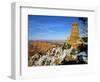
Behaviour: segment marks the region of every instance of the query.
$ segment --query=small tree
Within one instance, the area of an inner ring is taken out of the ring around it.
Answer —
[[[80,29],[83,36],[86,37],[88,36],[88,18],[84,17],[80,17],[79,20],[82,25]]]

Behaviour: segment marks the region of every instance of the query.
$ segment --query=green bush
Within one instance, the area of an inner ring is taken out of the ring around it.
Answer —
[[[72,49],[71,53],[69,54],[73,55],[77,54],[76,53],[75,54],[76,50],[77,49]]]
[[[71,47],[71,45],[69,44],[67,44],[67,49],[70,49]]]

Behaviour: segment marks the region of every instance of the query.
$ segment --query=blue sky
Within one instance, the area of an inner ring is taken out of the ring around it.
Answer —
[[[31,40],[66,40],[68,36],[69,37],[71,33],[72,24],[73,22],[77,22],[79,24],[79,28],[83,27],[82,26],[82,25],[78,18],[80,17],[74,17],[60,16],[48,16],[34,15],[28,15],[28,39]]]

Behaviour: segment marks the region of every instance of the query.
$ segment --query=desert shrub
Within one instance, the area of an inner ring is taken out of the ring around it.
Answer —
[[[67,44],[67,49],[70,49],[71,47],[71,45],[69,44]]]
[[[70,49],[71,47],[71,45],[67,43],[64,43],[64,44],[62,48],[63,49]]]
[[[84,42],[88,42],[88,37],[82,37],[82,39]]]
[[[81,52],[85,51],[87,55],[88,45],[86,44],[80,44],[77,49],[78,49],[79,52]]]
[[[75,54],[76,50],[77,49],[72,49],[71,53],[69,54],[73,55],[77,54],[76,53]]]

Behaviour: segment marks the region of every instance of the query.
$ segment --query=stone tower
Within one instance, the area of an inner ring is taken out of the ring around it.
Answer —
[[[82,43],[81,42],[81,40],[79,34],[78,23],[74,22],[72,25],[72,29],[71,34],[67,41],[67,43],[71,45],[73,48],[77,48],[78,44]]]

